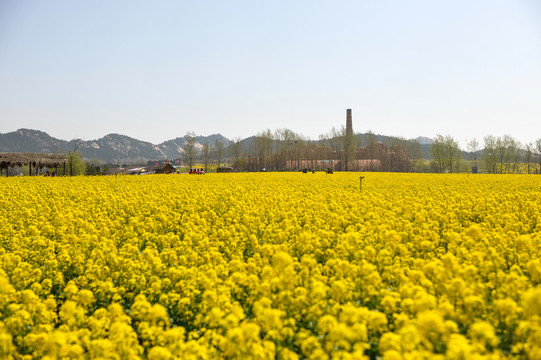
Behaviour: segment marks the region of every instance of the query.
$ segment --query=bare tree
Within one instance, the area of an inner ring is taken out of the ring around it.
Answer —
[[[210,160],[211,150],[212,145],[207,142],[202,147],[202,158],[205,172],[208,172],[208,165]]]
[[[296,168],[299,169],[303,168],[303,161],[306,157],[305,151],[306,143],[308,139],[304,136],[301,134],[297,134],[295,135],[294,146],[294,150],[296,161]]]
[[[251,171],[256,171],[257,169],[257,165],[255,161],[253,160],[257,158],[256,151],[255,141],[252,141],[247,144],[247,146],[243,148],[242,155],[244,166],[246,170]]]
[[[520,158],[518,149],[520,145],[518,141],[509,135],[504,135],[501,139],[501,145],[503,149],[501,161],[501,166],[502,172],[509,173],[516,173],[518,166],[518,162]],[[505,171],[502,170],[505,169]]]
[[[445,171],[445,148],[444,150],[445,143],[445,139],[443,135],[437,134],[434,140],[430,147],[430,150],[434,159],[432,163],[434,170],[441,173]]]
[[[276,142],[277,164],[276,168],[283,169],[287,167],[288,163],[292,158],[291,150],[294,146],[297,135],[292,130],[285,128],[281,129],[277,129],[274,134],[274,141]]]
[[[496,137],[490,136],[485,138],[485,139],[489,138],[491,142],[490,144],[490,151],[492,154],[492,160],[499,164],[499,174],[517,172],[518,168],[518,163],[520,160],[520,153],[519,151],[520,143],[509,135],[505,135],[502,137]],[[498,169],[497,164],[495,169]],[[485,151],[487,148],[485,145]]]
[[[269,159],[272,154],[272,148],[273,136],[271,131],[269,129],[257,134],[255,140],[255,148],[257,156],[259,170],[266,169],[268,168]]]
[[[421,146],[416,139],[413,139],[406,142],[406,152],[408,159],[408,167],[407,171],[415,172],[419,170],[422,164],[422,153]]]
[[[515,139],[513,139],[512,146],[510,149],[511,157],[511,161],[513,165],[512,170],[513,173],[518,173],[520,169],[520,164],[522,156],[522,152],[521,150],[522,146],[521,142]]]
[[[364,136],[365,147],[366,145],[368,148],[368,156],[370,161],[369,166],[369,171],[374,171],[381,167],[384,161],[383,156],[383,152],[379,142],[376,135],[370,130]],[[378,166],[375,160],[379,160],[380,165]]]
[[[323,163],[321,165],[322,170],[326,170],[328,168],[334,168],[335,153],[331,147],[332,141],[330,133],[325,133],[320,135],[319,134],[320,157]]]
[[[479,144],[478,142],[475,138],[468,142],[467,146],[469,151],[473,154],[474,160],[474,165],[478,170],[477,159],[477,153],[479,150]]]
[[[225,147],[223,143],[220,139],[216,139],[214,146],[214,149],[215,157],[217,161],[217,165],[218,167],[220,166],[225,155]]]
[[[235,137],[237,138],[234,138],[230,147],[231,155],[233,159],[233,163],[234,167],[239,168],[239,162],[241,150],[241,138],[239,137]]]
[[[333,160],[337,160],[341,166],[338,170],[343,170],[342,158],[343,160],[343,138],[345,135],[345,128],[342,124],[342,126],[339,130],[333,127],[328,135],[329,141],[330,146],[334,154]]]
[[[188,166],[189,169],[191,169],[194,163],[195,158],[197,154],[196,143],[196,136],[194,132],[187,132],[185,136],[186,140],[184,147],[184,155],[185,161]]]
[[[535,161],[534,157],[534,153],[535,149],[534,144],[530,142],[531,143],[526,143],[523,150],[525,154],[525,159],[527,167],[527,173],[531,175],[531,165]]]
[[[449,172],[453,173],[453,165],[456,164],[455,168],[455,172],[459,172],[459,163],[461,154],[459,146],[457,141],[453,139],[449,134],[445,138],[445,145],[446,159],[448,163]]]
[[[438,134],[434,140],[433,144],[431,146],[432,155],[434,156],[433,167],[436,171],[443,172],[459,172],[459,165],[461,158],[461,154],[458,142],[449,135],[445,136]]]
[[[539,163],[539,174],[541,174],[541,138],[535,141],[535,149],[537,160],[538,165]]]
[[[484,137],[484,142],[483,159],[485,163],[486,171],[492,173],[496,173],[497,171],[498,155],[498,151],[497,146],[498,146],[496,137],[492,135],[488,135]]]

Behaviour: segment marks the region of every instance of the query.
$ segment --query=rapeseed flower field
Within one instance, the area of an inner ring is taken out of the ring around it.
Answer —
[[[56,178],[0,178],[0,359],[324,359],[541,359],[541,176],[511,175],[444,175],[367,173],[360,192],[358,173],[312,174],[290,173],[166,175]]]

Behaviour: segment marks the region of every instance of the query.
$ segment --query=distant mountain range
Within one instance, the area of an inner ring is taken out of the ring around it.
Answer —
[[[18,130],[0,135],[0,152],[31,152],[52,153],[63,152],[67,153],[77,149],[86,160],[97,159],[101,162],[117,164],[130,163],[143,163],[149,160],[172,159],[182,157],[186,140],[185,136],[166,141],[157,145],[119,134],[109,134],[97,140],[72,140],[68,141],[55,138],[42,131],[27,129],[18,129]],[[227,148],[232,142],[220,134],[215,134],[208,136],[196,136],[196,147],[200,149],[206,143],[214,144],[219,139]],[[420,143],[424,158],[430,158],[428,150],[433,139],[419,136],[416,140]],[[253,144],[255,137],[252,136],[241,141],[241,146],[248,147]],[[376,135],[378,141],[388,142],[394,138],[381,135]],[[358,136],[362,139],[364,134]]]
[[[70,152],[77,148],[85,159],[96,159],[106,163],[127,163],[144,162],[148,160],[171,159],[182,157],[184,146],[186,142],[186,137],[181,137],[166,141],[157,145],[118,134],[109,134],[97,140],[75,140],[67,141],[55,138],[42,131],[27,129],[20,129],[10,133],[0,134],[0,152],[40,152],[45,153]],[[196,136],[196,147],[200,148],[206,143],[214,144],[217,139],[221,140],[226,147],[230,144],[230,140],[219,134],[207,136]]]

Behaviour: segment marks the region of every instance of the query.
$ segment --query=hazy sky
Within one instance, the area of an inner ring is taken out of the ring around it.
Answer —
[[[474,137],[481,141],[484,136],[509,134],[526,143],[541,137],[541,2],[537,0],[369,1],[298,1],[294,0],[198,1],[163,0],[159,1],[54,1],[0,0],[0,133],[23,128],[39,129],[61,139],[97,139],[109,133],[119,133],[155,143],[181,136],[190,130],[201,136],[220,133],[229,138],[250,136],[266,129],[287,128],[313,138],[345,123],[346,108],[352,108],[354,131],[406,137],[452,135],[463,144]]]

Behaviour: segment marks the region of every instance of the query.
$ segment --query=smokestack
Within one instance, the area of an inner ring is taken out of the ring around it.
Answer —
[[[352,122],[352,114],[351,109],[347,109],[346,124],[346,134],[349,135],[353,135]]]

